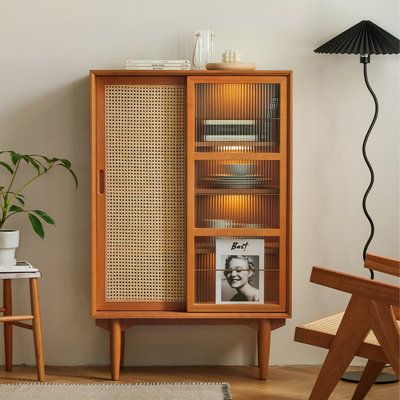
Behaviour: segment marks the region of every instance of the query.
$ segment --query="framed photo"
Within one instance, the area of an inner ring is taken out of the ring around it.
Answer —
[[[226,304],[230,303],[241,304],[264,304],[264,239],[216,239],[216,304]]]

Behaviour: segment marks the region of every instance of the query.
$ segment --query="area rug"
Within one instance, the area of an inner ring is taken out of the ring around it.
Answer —
[[[228,383],[161,383],[127,384],[63,384],[41,383],[30,383],[28,384],[4,384],[0,385],[0,399],[3,400],[107,400],[231,400],[230,387]]]

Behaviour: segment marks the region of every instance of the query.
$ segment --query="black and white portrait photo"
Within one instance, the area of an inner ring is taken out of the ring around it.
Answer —
[[[217,272],[216,287],[216,304],[231,303],[263,303],[264,285],[264,240],[260,239],[217,239],[216,248],[216,268]]]

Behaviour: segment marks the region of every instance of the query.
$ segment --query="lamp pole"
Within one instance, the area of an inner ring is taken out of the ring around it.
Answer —
[[[362,147],[362,153],[365,161],[368,167],[370,174],[370,182],[363,197],[362,204],[363,209],[364,213],[370,224],[370,235],[364,247],[363,252],[363,260],[365,261],[366,256],[369,245],[373,238],[375,231],[375,227],[372,218],[368,212],[366,204],[368,195],[372,188],[374,183],[374,171],[370,162],[367,156],[366,149],[367,143],[371,132],[374,126],[378,116],[379,108],[378,100],[368,81],[367,67],[370,60],[370,54],[364,54],[360,56],[360,61],[363,65],[364,79],[366,85],[373,98],[375,106],[375,111],[374,116],[367,132],[364,139]],[[369,269],[371,279],[374,280],[374,271],[371,269]]]

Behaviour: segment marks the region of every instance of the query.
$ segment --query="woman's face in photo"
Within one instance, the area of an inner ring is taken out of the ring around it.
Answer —
[[[233,288],[238,289],[247,284],[249,279],[253,274],[253,272],[249,270],[248,264],[246,260],[233,258],[230,262],[229,268],[225,270],[225,275],[229,284]]]

